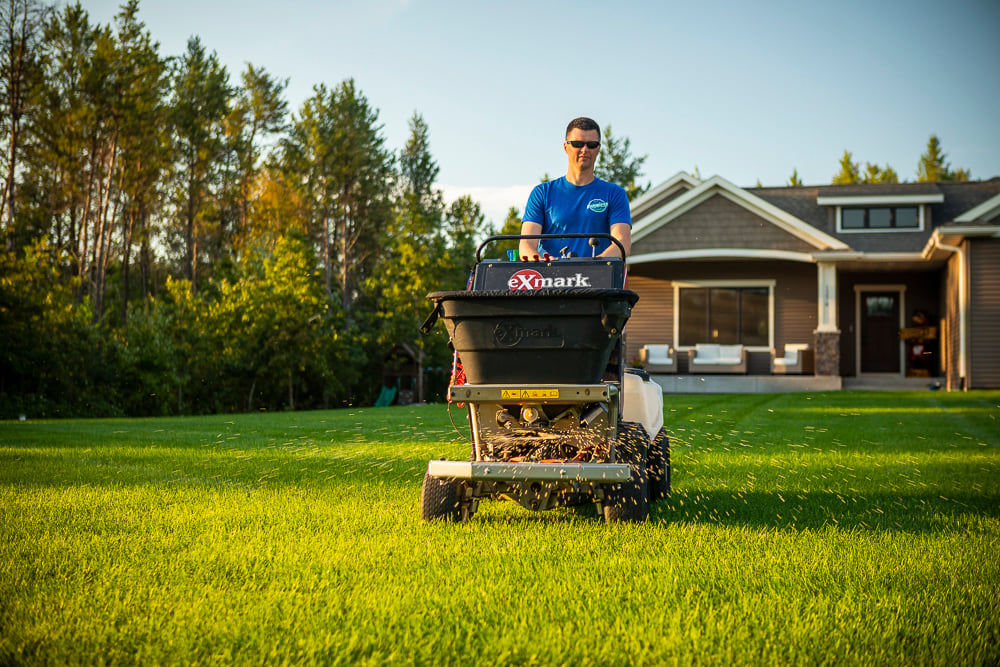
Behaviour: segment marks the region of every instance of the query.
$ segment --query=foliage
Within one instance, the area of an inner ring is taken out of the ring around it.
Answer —
[[[199,271],[201,265],[221,258],[228,229],[222,201],[221,170],[226,155],[225,126],[233,94],[228,74],[215,53],[208,53],[198,37],[192,37],[188,42],[186,52],[175,68],[173,75],[171,107],[171,124],[173,129],[176,155],[175,174],[171,189],[171,197],[176,215],[171,237],[175,246],[181,249],[183,273],[193,291],[197,291],[201,277]]]
[[[624,188],[630,201],[634,200],[649,189],[650,183],[643,185],[639,183],[643,175],[642,167],[649,155],[631,156],[631,143],[628,137],[619,138],[614,135],[609,124],[603,134],[600,158],[595,169],[596,176],[610,182],[615,183]]]
[[[962,168],[952,170],[946,159],[946,155],[942,150],[940,139],[933,133],[929,138],[925,153],[921,155],[918,165],[917,176],[918,182],[957,181],[968,181],[970,177],[969,170]]]
[[[441,332],[425,340],[416,334],[428,291],[463,287],[477,238],[485,231],[481,206],[466,196],[444,207],[425,121],[415,112],[412,138],[397,157],[386,143],[378,111],[350,79],[331,86],[320,84],[293,117],[284,98],[287,82],[250,63],[235,82],[214,52],[193,36],[181,56],[165,57],[140,19],[138,0],[126,0],[111,25],[94,25],[79,1],[50,11],[40,0],[13,0],[0,9],[0,69],[9,90],[0,113],[0,145],[7,160],[0,218],[0,234],[5,242],[2,334],[11,341],[0,369],[0,415],[182,414],[321,407],[373,400],[381,385],[381,357],[398,341],[425,348],[428,364],[444,366],[449,355]]]
[[[101,345],[101,334],[91,326],[89,303],[77,305],[73,282],[62,279],[61,266],[65,258],[44,239],[18,253],[4,253],[0,258],[0,340],[4,341],[0,354],[0,418],[9,418],[21,414],[48,416],[71,415],[86,411],[92,414],[108,414],[115,411],[115,392],[108,362],[114,354],[113,346]]]
[[[859,163],[855,163],[851,153],[845,150],[840,162],[840,171],[832,178],[832,184],[837,185],[855,184],[900,183],[899,176],[895,169],[888,165],[882,167],[867,161],[863,169]],[[952,170],[946,160],[937,136],[932,134],[929,139],[925,153],[921,157],[918,167],[917,182],[954,181],[967,181],[970,177],[969,171],[965,169]]]

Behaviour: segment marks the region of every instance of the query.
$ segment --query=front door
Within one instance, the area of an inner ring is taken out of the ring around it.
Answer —
[[[860,310],[859,322],[860,328],[860,373],[878,373],[901,374],[901,369],[899,332],[900,328],[901,294],[896,291],[868,291],[860,293]]]

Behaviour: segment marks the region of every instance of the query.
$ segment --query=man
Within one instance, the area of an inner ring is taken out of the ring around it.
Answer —
[[[536,186],[529,197],[522,220],[521,234],[596,233],[609,234],[621,242],[627,255],[631,245],[631,219],[628,198],[622,187],[595,177],[594,170],[600,147],[600,128],[593,119],[582,117],[569,122],[563,147],[568,159],[568,167],[566,176]],[[531,259],[546,252],[555,257],[560,255],[564,247],[579,257],[591,257],[594,251],[587,238],[573,239],[549,239],[540,242],[536,239],[521,239],[518,250],[522,258]],[[617,245],[606,239],[601,239],[596,253],[598,257],[619,257],[621,253]]]

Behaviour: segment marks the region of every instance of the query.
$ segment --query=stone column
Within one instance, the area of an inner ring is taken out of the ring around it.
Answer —
[[[819,376],[840,376],[840,332],[824,332],[816,331],[815,336],[815,374]]]

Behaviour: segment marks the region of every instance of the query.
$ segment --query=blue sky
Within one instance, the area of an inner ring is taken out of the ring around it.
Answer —
[[[681,170],[721,176],[741,186],[785,184],[795,168],[806,185],[829,183],[846,148],[857,161],[892,165],[903,179],[912,180],[930,134],[938,134],[951,166],[968,168],[976,180],[1000,175],[1000,4],[997,0],[816,2],[744,1],[495,2],[435,0],[241,0],[141,0],[140,15],[165,55],[181,55],[193,34],[226,65],[235,83],[248,61],[290,81],[287,97],[294,112],[320,82],[333,87],[350,76],[380,114],[388,144],[397,150],[406,142],[411,114],[419,111],[429,125],[432,152],[440,167],[439,185],[449,197],[469,191],[497,223],[511,204],[523,209],[528,190],[543,174],[562,175],[567,162],[560,146],[567,121],[584,114],[631,140],[633,154],[646,154],[645,179],[656,185]],[[113,0],[84,0],[92,22],[111,22],[120,3]]]

